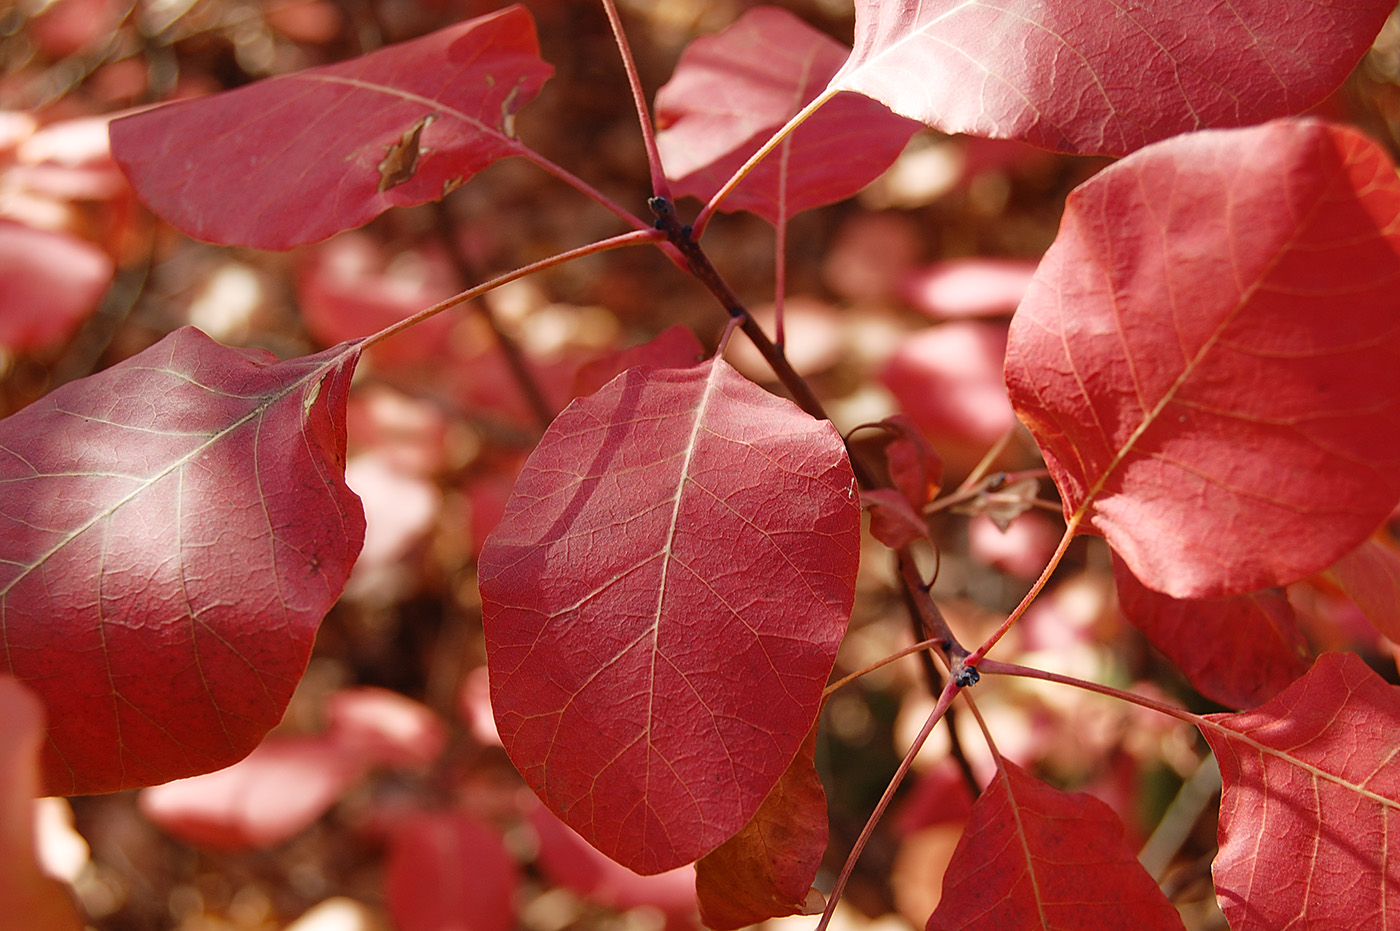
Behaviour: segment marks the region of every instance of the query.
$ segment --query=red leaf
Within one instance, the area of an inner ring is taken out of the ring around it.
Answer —
[[[1112,564],[1122,614],[1180,669],[1194,688],[1207,698],[1231,708],[1253,707],[1273,697],[1306,672],[1307,647],[1290,604],[1281,591],[1272,590],[1214,599],[1178,599],[1147,589],[1116,556]]]
[[[1372,537],[1339,560],[1325,573],[1345,592],[1377,630],[1393,642],[1400,643],[1400,551]]]
[[[1213,868],[1217,897],[1233,931],[1276,931],[1283,928],[1392,928],[1400,925],[1400,858],[1396,857],[1395,830],[1400,814],[1400,759],[1395,738],[1400,731],[1400,688],[1386,684],[1354,654],[1323,654],[1304,677],[1264,706],[1248,713],[1207,715],[1199,725],[1219,760],[1224,786],[1220,813],[1219,850]]]
[[[820,913],[827,903],[812,886],[828,842],[826,798],[815,766],[816,730],[814,726],[783,776],[760,807],[754,818],[729,840],[697,862],[695,887],[703,925],[717,931],[740,928],[776,917]]]
[[[1148,143],[1205,126],[1236,126],[1303,111],[1336,89],[1366,51],[1395,4],[1374,0],[1343,6],[1293,0],[1247,7],[1202,5],[1192,0],[1163,0],[1150,4],[1008,2],[996,5],[932,0],[898,3],[858,0],[854,53],[830,86],[868,94],[901,114],[921,120],[945,132],[1011,138],[1069,152],[1124,154]]]
[[[31,691],[8,676],[0,675],[0,864],[0,900],[9,916],[23,919],[20,925],[0,917],[0,927],[42,929],[46,931],[75,931],[83,927],[67,891],[56,881],[43,873],[38,863],[35,843],[34,800],[39,790],[39,755],[44,737],[44,711],[40,702]]]
[[[102,373],[67,385],[0,424],[0,617],[1,669],[27,682],[46,702],[51,722],[44,758],[46,789],[53,794],[93,793],[151,784],[220,768],[246,755],[278,720],[306,664],[317,626],[342,589],[362,540],[364,523],[358,501],[343,484],[345,403],[359,347],[348,343],[317,355],[278,363],[268,352],[224,348],[191,327]]]
[[[1108,806],[1089,795],[1061,792],[1034,779],[1010,762],[1002,761],[994,780],[974,805],[971,818],[946,872],[940,904],[927,923],[927,931],[978,928],[1035,929],[1066,931],[1130,928],[1146,931],[1183,928],[1177,912],[1141,865],[1125,841],[1123,824]]]
[[[643,874],[664,871],[711,851],[748,822],[791,761],[813,720],[851,608],[860,537],[858,495],[842,442],[835,429],[749,383],[720,359],[684,370],[632,369],[559,415],[525,466],[504,517],[482,550],[479,569],[493,704],[502,741],[528,783],[562,819],[610,857]]]
[[[676,194],[708,200],[753,153],[824,88],[850,52],[844,46],[785,11],[774,7],[755,7],[718,35],[697,38],[683,53],[672,78],[656,95],[656,115],[662,161]],[[842,94],[827,102],[739,184],[722,205],[725,210],[749,210],[775,224],[800,211],[846,199],[857,192],[892,164],[919,125],[860,95]]]
[[[873,536],[888,547],[898,549],[908,545],[918,539],[930,537],[929,528],[922,514],[913,509],[904,495],[893,489],[869,489],[861,492],[862,505],[871,511],[870,531]]]
[[[396,828],[392,836],[385,883],[387,903],[398,931],[509,931],[516,926],[514,897],[519,881],[518,871],[498,832],[462,812],[421,815]]]
[[[1013,402],[1041,446],[1070,520],[1104,535],[1144,585],[1181,598],[1220,597],[1286,584],[1326,567],[1373,532],[1400,497],[1400,272],[1400,178],[1379,148],[1354,131],[1313,121],[1283,121],[1252,129],[1195,134],[1152,146],[1110,167],[1072,193],[1059,231],[1012,323],[1005,373]]]
[[[514,113],[535,97],[552,69],[541,60],[530,14],[516,6],[348,61],[277,77],[212,97],[177,103],[117,120],[111,126],[113,154],[143,199],[162,217],[197,239],[277,250],[320,240],[340,231],[361,225],[389,208],[434,201],[497,159],[526,150],[513,134]]]
[[[706,355],[704,348],[689,328],[676,323],[646,343],[615,352],[581,366],[574,379],[573,396],[582,396],[594,393],[626,369],[639,365],[682,368],[694,365]]]
[[[937,452],[906,415],[896,414],[881,420],[881,425],[895,436],[886,446],[885,451],[891,480],[912,508],[920,510],[935,497],[942,484],[944,465]]]
[[[44,351],[62,345],[96,308],[113,275],[113,263],[100,249],[73,236],[36,229],[0,219],[0,348],[16,354]]]
[[[369,765],[356,754],[346,752],[333,736],[272,738],[255,748],[249,755],[227,768],[145,789],[138,798],[142,813],[164,831],[189,844],[227,850],[256,849],[274,846],[300,833],[316,821],[362,777]]]

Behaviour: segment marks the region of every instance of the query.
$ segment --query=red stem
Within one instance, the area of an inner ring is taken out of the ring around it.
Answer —
[[[994,660],[983,660],[977,667],[983,673],[1010,675],[1039,679],[1073,686],[1086,690],[1113,697],[1174,717],[1198,727],[1210,725],[1202,717],[1178,707],[1130,692],[1065,675]]]
[[[953,699],[960,690],[950,679],[940,695],[937,703],[901,763],[856,841],[842,868],[818,925],[815,931],[826,931],[855,864],[893,798],[897,789],[907,774],[912,764],[934,727],[947,711]]]
[[[644,96],[638,71],[624,30],[614,0],[602,0],[626,72],[647,154],[654,196],[672,199],[669,187],[660,158],[655,136],[654,125]]]
[[[664,233],[649,228],[628,232],[567,251],[513,270],[437,303],[364,339],[361,348],[367,348],[446,310],[471,300],[502,285],[545,269],[582,257],[630,245],[660,241],[666,238]]]

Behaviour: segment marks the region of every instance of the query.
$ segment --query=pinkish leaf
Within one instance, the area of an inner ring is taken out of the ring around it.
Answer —
[[[536,805],[528,814],[529,822],[539,841],[538,866],[549,882],[568,889],[590,902],[620,910],[648,906],[659,910],[671,918],[688,918],[684,926],[693,924],[696,910],[694,866],[689,864],[655,875],[640,875],[601,854],[545,807]]]
[[[0,674],[0,864],[0,901],[10,918],[0,918],[0,927],[41,929],[45,931],[76,931],[84,927],[63,884],[44,874],[38,862],[35,838],[35,799],[40,789],[39,756],[44,737],[45,721],[43,705],[33,693],[11,677]]]
[[[109,257],[94,245],[70,235],[42,230],[0,219],[0,349],[14,354],[40,352],[61,346],[97,306],[113,275],[114,267]]]
[[[297,279],[297,299],[308,332],[324,347],[370,335],[462,290],[446,252],[440,248],[421,248],[389,257],[380,244],[366,233],[346,233],[312,250]],[[450,343],[454,320],[451,314],[440,314],[370,349],[370,361],[379,368],[420,366],[441,356],[443,345]]]
[[[343,483],[345,395],[360,348],[348,343],[317,355],[280,363],[267,352],[224,348],[192,328],[183,328],[143,352],[97,375],[72,382],[0,423],[0,645],[0,667],[29,684],[45,700],[51,721],[44,760],[47,793],[92,793],[145,785],[221,768],[246,755],[279,719],[307,661],[318,623],[340,593],[361,544],[364,525],[359,502]]]
[[[1008,2],[997,4],[926,0],[898,3],[858,0],[854,51],[830,87],[868,94],[901,114],[921,120],[945,132],[1012,138],[1063,151],[1122,155],[1151,142],[1202,127],[1240,125],[1303,111],[1337,88],[1370,45],[1394,6],[1389,0],[1365,0],[1343,6],[1295,0],[1258,5],[1203,5],[1190,0],[1159,0],[1153,4]]]
[[[1400,494],[1400,229],[1400,178],[1380,148],[1354,131],[1306,119],[1181,137],[1136,153],[1102,172],[1071,194],[1061,228],[1012,324],[1005,372],[1013,403],[1041,446],[1072,526],[1103,534],[1143,584],[1179,598],[1222,597],[1289,583],[1324,568],[1365,539],[1388,515]]]
[[[1123,823],[1105,803],[1085,794],[1061,792],[1035,779],[1013,764],[1003,760],[990,786],[974,804],[970,821],[947,869],[940,904],[928,921],[926,931],[981,928],[1040,929],[1047,931],[1097,931],[1108,928],[1132,928],[1136,931],[1182,931],[1181,919],[1126,843]]]
[[[1219,850],[1213,868],[1217,897],[1233,931],[1277,931],[1282,928],[1392,928],[1400,925],[1400,858],[1396,857],[1395,827],[1400,817],[1400,760],[1395,735],[1400,732],[1400,688],[1386,683],[1353,654],[1328,653],[1319,658],[1305,676],[1264,706],[1246,713],[1207,715],[1199,725],[1218,759],[1224,785],[1219,824]]]
[[[525,466],[504,517],[483,548],[479,567],[493,705],[503,744],[531,787],[562,819],[610,857],[641,873],[661,872],[710,852],[747,823],[789,764],[813,720],[851,608],[860,537],[858,494],[843,444],[835,429],[749,383],[720,359],[685,370],[632,369],[561,413]]]
[[[850,50],[782,9],[762,6],[750,10],[722,33],[697,39],[684,51],[670,81],[656,94],[658,143],[667,174],[676,193],[708,200],[752,154],[822,89],[841,66]],[[885,107],[862,95],[842,94],[827,102],[740,183],[723,203],[725,210],[748,210],[776,224],[799,211],[849,198],[891,165],[919,124],[890,113]]]
[[[965,258],[945,261],[924,268],[908,276],[900,285],[904,300],[933,319],[994,316],[1012,313],[1023,297],[1037,265],[1028,260],[989,258]]]
[[[1006,342],[1005,324],[979,321],[958,321],[927,328],[903,341],[880,375],[881,381],[892,391],[913,423],[937,443],[948,438],[988,447],[1015,425],[1015,416],[1008,401],[1002,371]]]
[[[509,931],[517,926],[514,899],[520,873],[497,831],[464,813],[447,812],[420,815],[397,827],[392,834],[385,882],[387,903],[398,931]]]
[[[339,231],[360,226],[390,207],[435,201],[494,161],[526,150],[513,134],[513,115],[534,97],[552,70],[541,60],[530,13],[516,6],[348,61],[280,76],[211,97],[180,102],[117,120],[111,125],[112,152],[144,201],[166,220],[197,239],[277,250],[321,240]]]
[[[346,752],[339,742],[330,736],[270,738],[241,760],[226,768],[149,788],[139,795],[141,812],[170,835],[190,844],[221,850],[263,849],[283,842],[309,827],[337,802],[346,791],[363,777],[369,765],[356,754]]]
[[[1145,587],[1116,556],[1113,567],[1121,613],[1178,667],[1195,689],[1206,697],[1230,708],[1255,707],[1283,690],[1306,671],[1308,650],[1291,605],[1281,591],[1272,590],[1212,599],[1176,599]]]
[[[368,765],[408,768],[426,767],[437,760],[446,746],[447,732],[442,720],[424,704],[392,691],[374,687],[357,687],[337,691],[326,701],[330,735],[343,750]]]
[[[817,730],[814,726],[787,770],[751,820],[739,832],[697,862],[695,888],[703,925],[717,931],[740,928],[776,917],[819,913],[827,903],[813,886],[828,840],[826,797],[814,763]]]
[[[1400,553],[1393,546],[1373,537],[1345,555],[1325,572],[1347,595],[1379,632],[1393,642],[1400,643]]]

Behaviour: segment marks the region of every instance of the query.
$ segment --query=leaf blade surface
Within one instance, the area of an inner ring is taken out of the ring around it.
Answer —
[[[52,794],[84,794],[147,785],[221,768],[246,755],[278,721],[306,663],[317,626],[342,589],[363,538],[363,512],[343,481],[346,395],[359,347],[348,343],[317,355],[281,363],[265,352],[224,348],[190,327],[99,374],[64,386],[0,424],[0,666],[41,694],[51,719],[44,755],[46,790]]]
[[[919,119],[945,132],[1017,139],[1065,152],[1120,155],[1175,134],[1213,126],[1236,126],[1300,112],[1318,103],[1344,79],[1374,39],[1393,6],[1384,0],[1340,6],[1300,2],[1251,6],[1207,6],[1184,0],[1148,4],[1107,2],[1060,4],[1018,0],[996,3],[973,0],[918,0],[906,3],[858,0],[854,51],[830,87],[866,93],[903,115]]]
[[[1314,121],[1282,121],[1251,129],[1200,133],[1158,144],[1108,168],[1072,194],[1061,227],[1013,321],[1005,374],[1014,407],[1041,447],[1073,525],[1102,534],[1143,584],[1179,598],[1223,597],[1289,583],[1326,567],[1362,541],[1389,513],[1400,489],[1400,182],[1380,148],[1353,131]]]
[[[1200,728],[1218,757],[1224,786],[1220,811],[1219,850],[1213,868],[1217,897],[1232,929],[1246,931],[1300,927],[1394,928],[1400,925],[1400,858],[1395,857],[1395,839],[1400,828],[1400,756],[1395,737],[1400,730],[1400,688],[1386,683],[1353,654],[1328,653],[1319,658],[1305,676],[1267,704],[1247,713],[1207,715]]]
[[[503,743],[528,783],[555,813],[604,853],[638,872],[655,873],[686,863],[712,850],[749,820],[792,760],[813,720],[851,608],[859,539],[859,504],[845,450],[835,429],[755,387],[721,360],[682,370],[632,369],[560,414],[522,473],[505,516],[482,550],[480,575],[493,706]]]
[[[753,8],[722,33],[697,39],[685,50],[670,81],[657,92],[658,146],[674,193],[709,200],[767,139],[823,90],[850,50],[782,9],[762,6]],[[891,113],[884,105],[858,94],[838,94],[793,132],[730,193],[720,209],[750,211],[776,225],[803,210],[843,200],[857,192],[891,165],[919,124]]]
[[[1106,804],[1086,794],[1061,792],[1035,779],[1013,764],[1003,760],[994,780],[974,804],[970,820],[945,872],[943,894],[925,931],[951,931],[983,927],[1077,931],[1130,927],[1152,931],[1181,930],[1181,918],[1126,845],[1123,824]]]
[[[553,69],[541,60],[531,17],[518,5],[344,62],[276,77],[210,97],[177,103],[115,120],[110,129],[113,155],[144,201],[163,218],[198,240],[268,249],[289,249],[362,225],[388,208],[435,201],[488,164],[525,149],[513,134],[513,115],[536,95]]]

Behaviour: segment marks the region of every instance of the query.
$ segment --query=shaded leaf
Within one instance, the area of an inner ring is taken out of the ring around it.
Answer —
[[[893,434],[893,438],[885,447],[885,453],[892,482],[912,508],[920,510],[936,496],[943,482],[944,465],[938,453],[908,417],[902,414],[896,414],[881,420],[880,425]]]
[[[830,87],[866,93],[903,115],[919,119],[945,132],[1012,138],[1063,151],[1120,155],[1175,134],[1212,126],[1236,126],[1299,112],[1317,103],[1338,86],[1369,47],[1394,5],[1387,0],[1368,0],[1344,6],[1295,0],[1268,4],[1211,6],[1184,0],[1129,4],[1102,2],[1060,4],[1015,0],[998,4],[937,0],[896,3],[856,0],[855,50]]]
[[[875,538],[890,548],[899,549],[921,538],[930,538],[929,528],[924,517],[913,509],[906,498],[898,490],[881,488],[865,490],[861,492],[862,505],[871,511],[870,531]]]
[[[117,120],[111,125],[112,152],[144,201],[163,218],[196,239],[278,250],[316,241],[363,224],[390,207],[419,204],[438,199],[492,162],[526,149],[513,135],[513,115],[536,95],[552,69],[541,60],[530,14],[518,5],[347,61],[276,77],[214,96],[172,104]]]
[[[791,764],[749,823],[730,839],[696,863],[696,893],[704,925],[717,931],[740,928],[776,917],[820,913],[826,903],[813,884],[828,842],[826,798],[815,767],[816,729],[814,725]]]
[[[1213,868],[1217,897],[1233,931],[1276,931],[1283,928],[1388,928],[1400,925],[1400,860],[1395,855],[1396,824],[1400,819],[1400,757],[1395,736],[1400,732],[1400,688],[1386,683],[1353,654],[1328,653],[1319,658],[1305,676],[1267,704],[1247,713],[1207,715],[1199,726],[1217,756],[1224,784],[1219,827],[1219,850]]]
[[[493,705],[501,738],[517,768],[551,809],[601,851],[640,873],[656,873],[693,860],[717,847],[750,819],[791,761],[814,719],[851,607],[860,536],[858,495],[842,442],[835,429],[747,382],[723,361],[716,360],[685,370],[632,369],[561,413],[528,461],[502,520],[483,548],[479,567]]]
[[[398,826],[392,833],[385,882],[385,897],[398,931],[510,931],[517,926],[514,898],[519,881],[519,872],[498,832],[463,812],[421,814]]]
[[[1180,917],[1126,844],[1123,823],[1105,803],[1085,794],[1061,792],[1035,779],[1010,762],[1002,761],[994,780],[974,804],[970,821],[947,869],[940,904],[928,921],[927,931],[979,928],[1091,931],[1108,928],[1129,928],[1153,931],[1183,928]]]
[[[1277,694],[1306,672],[1308,651],[1291,604],[1279,589],[1211,599],[1178,599],[1146,588],[1116,556],[1112,566],[1122,614],[1180,669],[1192,686],[1207,698],[1231,708],[1255,707]]]
[[[656,101],[657,139],[666,172],[676,194],[708,200],[779,128],[822,91],[850,53],[847,48],[782,9],[761,6],[751,9],[720,34],[698,38],[683,52],[670,81],[658,91]],[[800,211],[849,198],[891,165],[920,124],[896,115],[864,95],[842,94],[827,102],[744,179],[723,203],[723,210],[748,210],[775,224]]]
[[[47,793],[92,793],[146,785],[221,768],[246,755],[279,719],[307,661],[318,623],[340,593],[361,544],[364,525],[359,502],[343,483],[345,395],[360,349],[348,343],[314,356],[279,362],[267,352],[224,348],[192,328],[183,328],[143,352],[97,375],[71,383],[0,423],[0,668],[28,683],[45,700],[51,723],[43,760]]]
[[[51,931],[77,931],[84,926],[64,885],[45,875],[38,864],[35,837],[35,799],[40,789],[39,754],[44,738],[44,709],[36,696],[13,678],[0,674],[0,864],[0,900],[8,917],[0,917],[0,926],[7,929],[23,927]],[[23,925],[10,922],[15,918],[21,919]]]
[[[1193,134],[1153,146],[1110,167],[1072,193],[1060,229],[1012,323],[1005,374],[1015,408],[1037,439],[1063,500],[1067,518],[1104,535],[1144,585],[1179,598],[1221,597],[1286,584],[1326,567],[1374,531],[1400,495],[1400,180],[1381,149],[1354,131],[1314,121],[1283,121],[1252,129]]]

